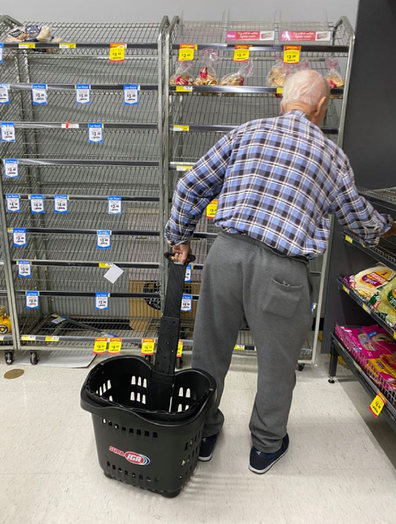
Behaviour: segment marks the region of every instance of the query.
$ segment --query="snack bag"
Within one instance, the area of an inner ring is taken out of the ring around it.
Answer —
[[[182,62],[177,61],[176,68],[174,75],[170,79],[170,85],[192,85],[194,80],[192,75],[193,63],[184,61]]]
[[[206,86],[209,85],[218,85],[218,79],[216,71],[214,67],[218,59],[217,53],[214,49],[208,48],[202,51],[199,56],[200,64],[200,69],[198,77],[194,80],[193,84],[196,85]]]
[[[337,60],[333,58],[332,59],[328,59],[326,62],[326,66],[328,69],[328,71],[325,78],[327,79],[331,88],[338,88],[344,86],[345,81],[344,80],[341,75],[337,70],[338,64],[338,60]]]
[[[366,334],[370,340],[371,344],[375,349],[380,352],[382,356],[387,355],[396,355],[396,341],[388,334],[386,330],[376,325],[368,327],[365,326],[361,328]]]
[[[243,86],[246,78],[252,76],[254,67],[252,60],[247,60],[249,61],[244,62],[240,68],[237,73],[233,73],[223,76],[220,81],[220,85],[227,86]]]
[[[373,307],[389,325],[394,326],[396,323],[396,279],[393,279],[385,285],[381,286],[374,295],[370,298],[370,303]]]
[[[395,277],[396,273],[392,270],[383,265],[379,265],[360,272],[354,276],[347,277],[344,281],[361,296],[365,299],[370,299],[378,289],[380,287],[386,284]]]

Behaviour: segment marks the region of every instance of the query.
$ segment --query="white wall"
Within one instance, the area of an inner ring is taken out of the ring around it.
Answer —
[[[324,20],[327,12],[328,21],[336,21],[341,15],[346,15],[354,26],[358,0],[227,0],[135,0],[117,0],[112,2],[107,0],[44,0],[33,2],[29,0],[20,0],[14,3],[3,0],[0,9],[0,13],[9,15],[19,20],[60,21],[89,21],[98,22],[135,21],[158,21],[165,13],[169,16],[180,15],[184,10],[184,18],[188,20],[220,20],[224,10],[230,10],[231,19],[250,20],[272,20],[276,10],[281,12],[282,20]]]

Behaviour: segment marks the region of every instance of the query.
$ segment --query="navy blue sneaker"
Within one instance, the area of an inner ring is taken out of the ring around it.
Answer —
[[[210,461],[212,457],[213,451],[214,448],[217,440],[218,434],[214,434],[216,435],[209,436],[202,439],[199,453],[198,460],[203,461]]]
[[[287,433],[283,440],[281,448],[277,452],[271,453],[266,453],[258,451],[255,447],[251,447],[249,469],[253,472],[259,474],[263,474],[270,470],[274,464],[275,464],[287,453],[289,445],[289,438]]]

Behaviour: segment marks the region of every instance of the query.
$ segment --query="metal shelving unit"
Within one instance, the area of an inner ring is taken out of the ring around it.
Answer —
[[[301,45],[301,58],[308,61],[310,68],[326,73],[326,59],[336,57],[345,80],[344,88],[332,89],[328,113],[323,126],[324,134],[342,146],[346,106],[354,41],[354,32],[349,22],[344,16],[336,24],[269,22],[231,22],[225,18],[220,22],[197,22],[183,21],[175,16],[167,31],[165,86],[164,92],[166,100],[165,131],[168,148],[164,155],[164,170],[168,170],[168,181],[164,201],[168,202],[181,173],[187,170],[223,136],[237,126],[253,119],[279,116],[279,90],[266,84],[267,76],[277,57],[281,57],[286,44]],[[209,48],[216,49],[218,60],[214,66],[219,78],[230,73],[237,72],[241,64],[233,61],[235,42],[227,41],[227,31],[273,31],[273,40],[260,42],[237,42],[250,44],[250,58],[254,66],[253,75],[245,79],[244,86],[180,86],[170,85],[170,79],[175,70],[180,44],[195,44],[196,48],[192,76],[197,77],[200,68],[199,51]],[[314,332],[302,350],[300,364],[311,363],[315,361],[321,317],[327,258],[311,262],[311,272],[315,279],[315,301],[319,312],[316,316]],[[325,31],[330,33],[330,40],[318,42],[284,42],[281,33],[285,31]],[[237,343],[254,349],[253,342],[248,330],[242,330]],[[212,234],[216,231],[212,221],[203,218],[208,232]],[[209,250],[213,241],[208,239],[207,246]]]

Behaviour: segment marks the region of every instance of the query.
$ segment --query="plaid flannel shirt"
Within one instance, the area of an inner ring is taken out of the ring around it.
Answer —
[[[214,199],[219,199],[214,224],[228,233],[247,235],[288,256],[303,256],[312,259],[326,251],[329,234],[329,214],[335,214],[340,224],[362,238],[367,245],[375,245],[380,235],[390,228],[392,221],[390,217],[379,214],[357,191],[351,166],[345,153],[325,136],[318,126],[310,122],[302,111],[294,110],[280,117],[251,121],[238,127],[222,138],[179,180],[173,199],[171,215],[166,227],[165,235],[171,245],[189,242],[206,206]]]

